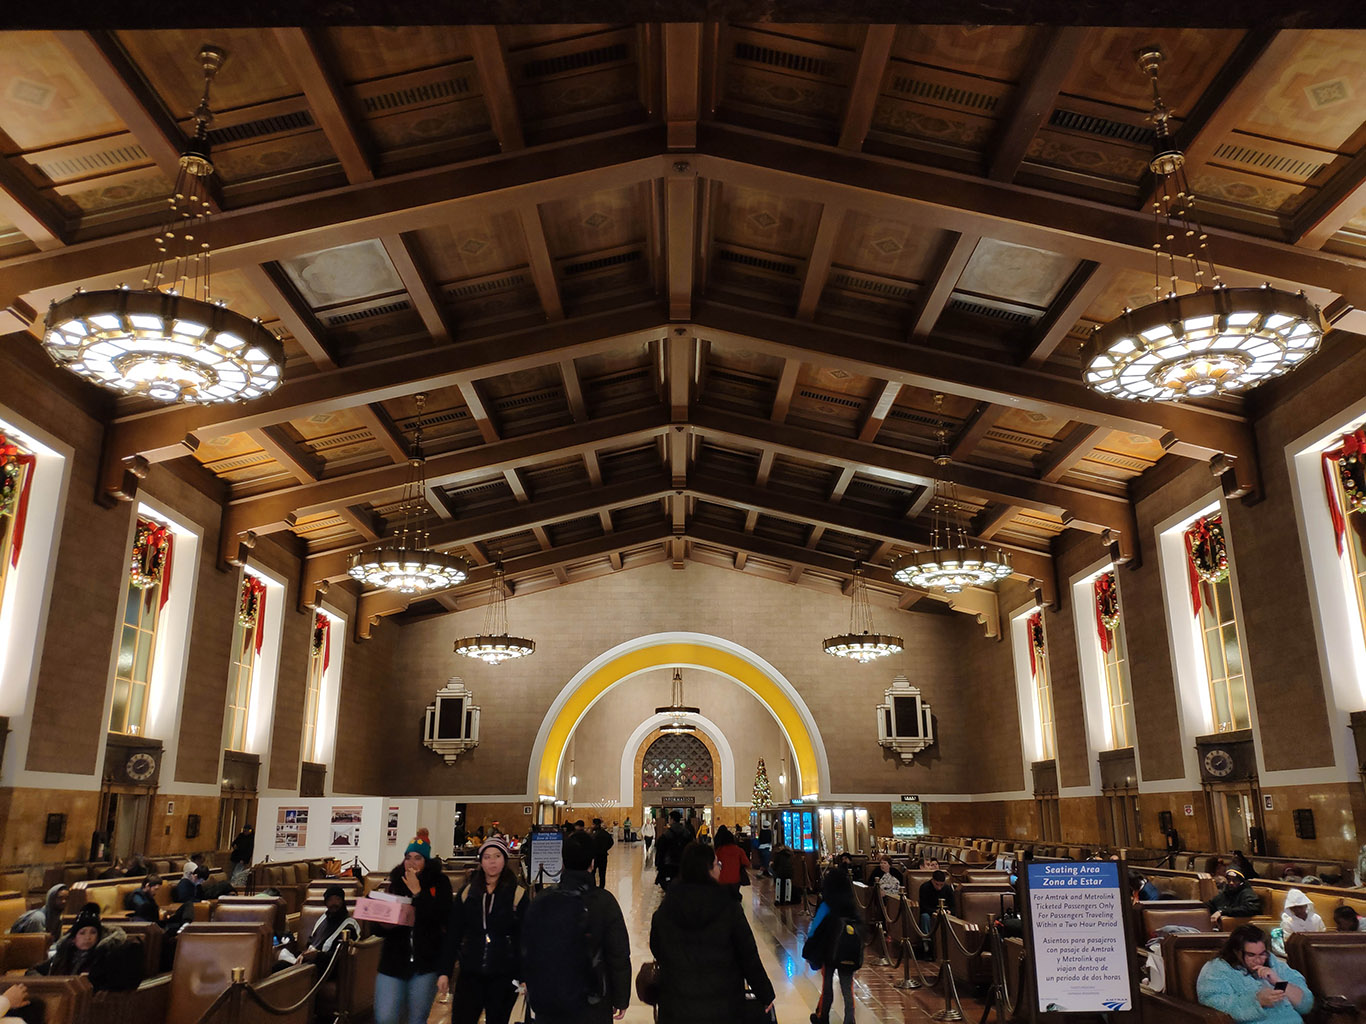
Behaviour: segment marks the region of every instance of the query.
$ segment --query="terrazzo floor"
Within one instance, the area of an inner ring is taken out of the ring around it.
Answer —
[[[775,1007],[778,1024],[806,1024],[820,996],[820,975],[810,970],[799,956],[811,918],[801,905],[774,907],[771,881],[756,877],[754,885],[744,891],[744,905],[765,966],[777,992]],[[927,1022],[946,1005],[939,989],[904,991],[892,987],[903,976],[900,968],[874,966],[875,950],[870,948],[868,963],[855,974],[856,1019],[862,1024],[890,1022]],[[622,907],[631,938],[633,976],[640,963],[652,958],[648,948],[649,923],[663,893],[653,884],[654,868],[645,868],[641,845],[615,848],[608,864],[608,885]],[[984,1003],[961,989],[959,993],[964,1019],[973,1022],[981,1021]],[[637,1002],[634,998],[623,1019],[630,1024],[652,1024],[653,1008]],[[450,1024],[450,1003],[435,1003],[428,1024]],[[831,1022],[843,1022],[843,1004],[837,993]],[[934,978],[934,966],[925,966],[926,978]],[[520,1020],[521,1002],[512,1019]]]

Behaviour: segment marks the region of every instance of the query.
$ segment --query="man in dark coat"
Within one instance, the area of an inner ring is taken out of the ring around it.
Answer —
[[[599,887],[605,887],[605,876],[608,854],[614,843],[614,839],[610,831],[604,828],[600,818],[594,818],[591,834],[594,851],[594,867],[593,872]]]
[[[1207,904],[1211,912],[1211,921],[1217,929],[1222,917],[1249,918],[1259,915],[1262,910],[1262,901],[1260,896],[1248,883],[1243,873],[1230,867],[1225,874],[1226,886]]]
[[[667,889],[669,883],[678,873],[683,849],[692,840],[683,823],[681,810],[673,809],[669,815],[669,826],[656,838],[656,883]]]
[[[539,1024],[597,1024],[623,1018],[630,999],[631,982],[630,941],[624,917],[614,895],[595,885],[593,871],[596,855],[594,837],[588,833],[574,833],[566,837],[562,846],[563,872],[558,888],[582,899],[587,909],[585,925],[591,947],[584,956],[582,932],[565,935],[551,935],[551,923],[560,917],[550,901],[564,896],[541,896],[533,900],[527,910],[522,931],[522,960],[527,974],[527,995]],[[564,985],[547,1000],[535,977],[556,978],[587,966],[590,973],[582,987],[588,992],[581,1007],[565,1012],[551,1002],[556,994],[563,995]]]

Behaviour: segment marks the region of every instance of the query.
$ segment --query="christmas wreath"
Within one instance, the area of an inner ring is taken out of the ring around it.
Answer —
[[[1366,509],[1366,462],[1358,450],[1345,451],[1337,460],[1338,470],[1347,514],[1360,512]]]
[[[169,552],[170,532],[165,526],[148,520],[139,520],[130,563],[130,584],[137,589],[147,589],[161,584]]]
[[[1185,535],[1191,564],[1201,581],[1216,585],[1230,576],[1225,538],[1220,519],[1216,517],[1212,519],[1200,518],[1188,529]]]
[[[255,576],[248,575],[244,578],[239,599],[238,619],[243,625],[251,627],[257,624],[266,589],[265,585]]]
[[[1095,580],[1095,595],[1098,618],[1106,630],[1114,631],[1120,621],[1119,596],[1114,573],[1105,573]]]
[[[312,637],[312,655],[316,657],[325,654],[328,646],[330,630],[330,621],[326,615],[320,612],[315,614],[315,620]]]
[[[20,486],[23,473],[23,465],[20,459],[21,453],[17,446],[7,441],[0,434],[0,516],[14,517],[17,510],[20,493]]]

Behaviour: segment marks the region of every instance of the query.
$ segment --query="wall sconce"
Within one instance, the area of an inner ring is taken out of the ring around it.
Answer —
[[[447,765],[453,764],[460,754],[477,746],[479,742],[480,709],[471,702],[473,696],[460,677],[451,677],[446,686],[436,693],[434,702],[427,706],[424,733],[424,746],[441,755]]]

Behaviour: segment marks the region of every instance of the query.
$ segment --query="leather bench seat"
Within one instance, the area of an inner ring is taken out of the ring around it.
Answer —
[[[1199,973],[1206,963],[1217,955],[1226,938],[1221,933],[1166,935],[1161,944],[1166,984],[1164,993],[1154,993],[1144,988],[1141,999],[1144,1020],[1175,1024],[1231,1024],[1233,1018],[1223,1013],[1198,1004],[1197,985]]]
[[[1352,1003],[1360,1016],[1366,1017],[1366,932],[1349,933],[1325,932],[1321,933],[1298,933],[1288,936],[1286,941],[1287,959],[1291,966],[1303,973],[1310,990],[1319,998],[1331,996],[1341,997]]]
[[[256,896],[229,896],[218,899],[210,920],[216,922],[247,922],[264,923],[270,926],[274,935],[281,935],[287,932],[286,900],[282,897]]]
[[[27,911],[27,901],[25,895],[19,891],[11,890],[0,892],[0,933],[8,932],[17,919]]]
[[[1156,936],[1162,927],[1172,925],[1189,927],[1201,932],[1213,933],[1215,929],[1210,919],[1210,912],[1204,904],[1194,901],[1148,901],[1135,904],[1140,941],[1144,942]]]
[[[27,986],[29,1002],[42,1006],[41,1018],[45,1024],[98,1024],[91,1012],[93,991],[88,979],[84,976],[38,977],[15,978]],[[2,983],[8,987],[9,979]]]

